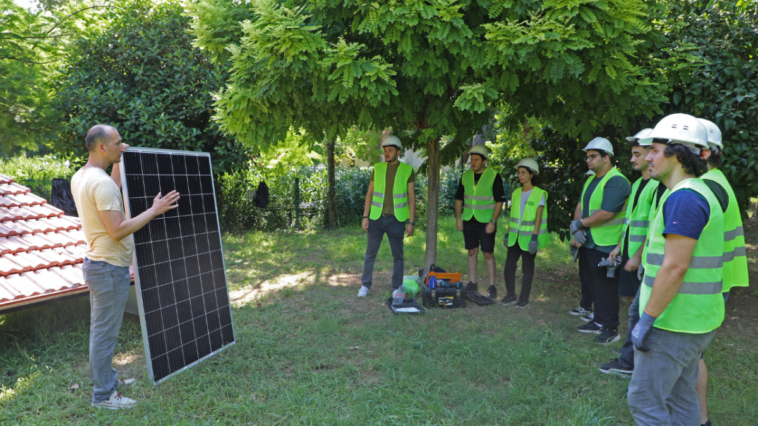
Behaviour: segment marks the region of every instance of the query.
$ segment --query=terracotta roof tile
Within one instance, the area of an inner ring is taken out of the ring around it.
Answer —
[[[8,307],[47,299],[68,293],[86,291],[82,270],[83,257],[88,248],[79,218],[65,216],[63,211],[49,204],[43,199],[30,193],[29,189],[15,183],[8,177],[0,175],[0,311]]]
[[[14,183],[8,184],[4,183],[0,185],[0,196],[4,195],[13,194],[26,194],[31,192],[30,189]]]
[[[0,256],[0,276],[4,276],[12,274],[24,272],[31,269],[29,267],[25,268],[17,263],[14,255],[10,254],[7,254]]]

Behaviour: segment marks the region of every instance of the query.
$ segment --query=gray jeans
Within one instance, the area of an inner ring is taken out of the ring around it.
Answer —
[[[706,349],[715,334],[715,330],[708,333],[700,334],[677,333],[653,328],[647,340],[648,352],[634,351],[634,371],[628,389],[628,404],[632,415],[637,425],[656,425],[699,426],[701,418],[696,386],[698,367],[702,352]]]
[[[127,301],[130,283],[130,275],[128,267],[115,266],[102,261],[92,261],[85,258],[83,269],[84,279],[90,290],[90,298],[91,312],[89,369],[94,388],[92,402],[97,403],[107,400],[116,389],[117,379],[117,372],[112,366],[112,360],[124,314],[125,305]]]
[[[372,284],[372,279],[375,260],[385,233],[387,234],[394,262],[393,268],[392,283],[393,290],[401,287],[404,270],[404,260],[403,241],[405,230],[405,224],[399,221],[393,216],[382,215],[379,219],[375,220],[369,219],[369,224],[367,244],[361,281],[363,286],[370,288]]]

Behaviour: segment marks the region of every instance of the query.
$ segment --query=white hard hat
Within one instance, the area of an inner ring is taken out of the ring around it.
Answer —
[[[589,150],[598,150],[603,151],[607,153],[611,156],[614,154],[612,145],[611,145],[610,141],[604,138],[600,137],[596,137],[587,144],[587,146],[583,149],[585,152]]]
[[[539,168],[538,163],[534,160],[530,158],[524,158],[517,164],[516,169],[520,167],[524,167],[532,171],[535,175],[539,175]]]
[[[699,150],[706,149],[710,149],[708,142],[708,133],[705,127],[694,116],[678,113],[667,116],[660,120],[651,133],[644,139],[662,139],[666,140],[668,144],[677,143],[687,146],[695,153],[699,154]]]
[[[485,159],[487,159],[490,153],[490,150],[484,145],[475,145],[470,149],[469,154],[476,154],[480,155]]]
[[[716,146],[719,150],[723,149],[722,135],[720,130],[716,124],[706,119],[698,118],[697,120],[704,126],[708,134],[707,136],[708,144],[711,145]]]
[[[640,131],[636,134],[634,136],[626,137],[626,140],[631,143],[637,143],[642,146],[648,146],[652,143],[650,140],[646,139],[647,137],[653,129],[647,128]],[[640,140],[645,139],[645,144]]]
[[[390,146],[394,146],[401,150],[403,149],[400,139],[393,135],[390,135],[384,139],[382,143],[382,147]]]

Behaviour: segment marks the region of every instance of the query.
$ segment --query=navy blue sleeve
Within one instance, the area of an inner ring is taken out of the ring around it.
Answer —
[[[701,195],[696,192],[688,190],[682,190],[674,192],[670,195],[664,204],[663,211],[665,227],[663,232],[664,236],[670,234],[680,235],[694,239],[698,239],[709,220],[710,214],[710,208],[708,203]]]
[[[608,180],[605,186],[603,197],[603,201],[600,208],[605,211],[617,213],[624,210],[624,206],[631,192],[631,186],[625,178],[620,176],[614,176]]]

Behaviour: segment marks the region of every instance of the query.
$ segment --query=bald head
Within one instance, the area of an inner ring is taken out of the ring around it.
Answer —
[[[107,144],[114,133],[117,133],[115,127],[108,125],[102,124],[98,124],[89,129],[85,138],[85,144],[87,148],[90,152],[96,149],[99,143]]]

